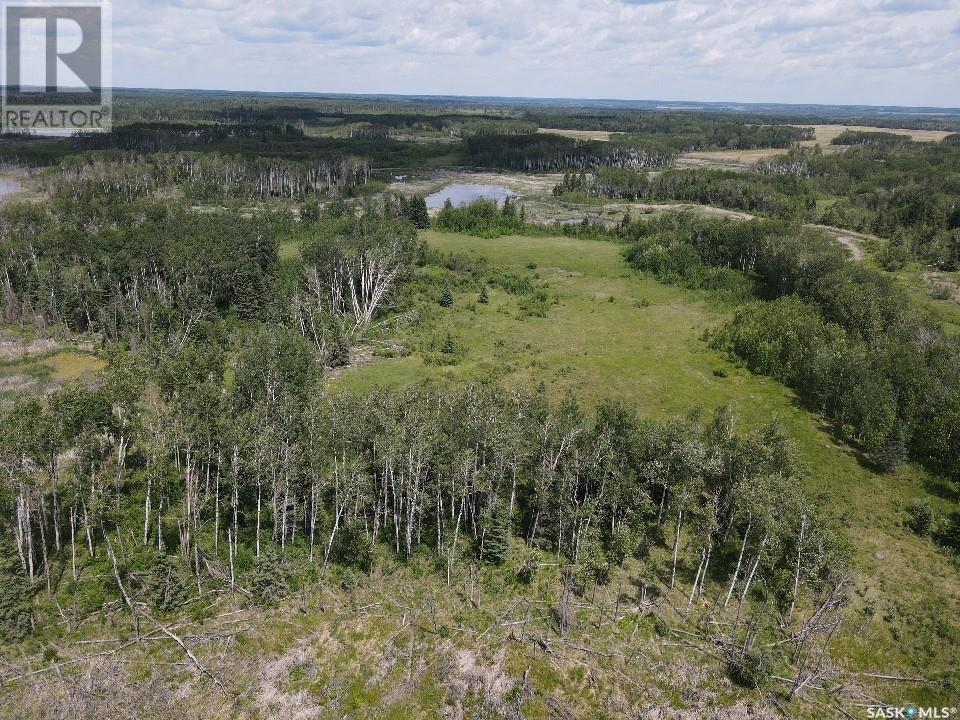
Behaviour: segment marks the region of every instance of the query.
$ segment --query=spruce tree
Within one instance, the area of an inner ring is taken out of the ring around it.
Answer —
[[[13,562],[5,562],[0,565],[0,639],[10,642],[18,642],[32,632],[32,607],[30,599],[29,583]]]
[[[439,300],[439,305],[443,307],[451,307],[454,302],[454,298],[450,284],[446,285],[442,294]]]
[[[255,561],[253,581],[253,595],[261,605],[273,605],[287,594],[288,590],[287,573],[279,554],[274,550],[267,550]]]
[[[484,539],[482,550],[482,558],[485,562],[496,565],[501,565],[508,559],[510,550],[510,520],[506,508],[499,504],[492,509],[490,521],[490,527],[488,533]]]
[[[451,355],[455,353],[456,349],[454,339],[453,341],[452,335],[448,332],[445,340],[442,347],[442,352],[445,354]]]
[[[481,289],[479,297],[478,302],[482,304],[489,304],[489,299],[488,290],[485,284]]]
[[[416,195],[407,202],[407,217],[416,228],[421,229],[427,229],[431,226],[427,207],[424,196]]]

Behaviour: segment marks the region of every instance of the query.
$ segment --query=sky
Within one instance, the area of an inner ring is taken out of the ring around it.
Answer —
[[[118,0],[113,5],[113,80],[115,86],[335,93],[377,93],[893,105],[960,107],[960,0],[815,0],[787,2],[748,0],[298,0]]]

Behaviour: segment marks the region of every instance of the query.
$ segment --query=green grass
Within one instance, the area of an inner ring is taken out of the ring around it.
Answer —
[[[46,354],[40,357],[14,362],[0,363],[0,377],[18,374],[23,374],[32,378],[45,381],[49,380],[61,382],[73,380],[89,374],[95,373],[105,367],[107,363],[102,359],[92,354],[71,349],[65,349]]]
[[[933,637],[925,639],[937,646],[934,661],[896,638],[917,628],[915,613],[958,613],[958,571],[950,558],[903,528],[905,504],[934,490],[931,501],[942,512],[949,508],[948,492],[916,467],[906,466],[892,475],[880,476],[859,463],[855,451],[835,440],[823,422],[800,406],[792,391],[768,379],[755,376],[709,348],[702,339],[704,331],[721,323],[733,311],[706,296],[662,284],[629,271],[616,244],[562,237],[507,237],[491,239],[427,232],[423,235],[432,248],[445,252],[465,251],[486,257],[492,266],[545,282],[557,300],[544,318],[520,316],[518,298],[490,287],[490,305],[477,304],[474,290],[458,292],[452,309],[431,303],[406,338],[413,349],[427,338],[443,338],[449,330],[462,350],[455,366],[428,365],[418,353],[399,359],[383,359],[347,372],[334,381],[340,386],[359,389],[379,385],[401,385],[431,378],[458,382],[492,376],[507,384],[545,384],[554,398],[570,390],[589,404],[612,395],[630,402],[642,413],[658,417],[676,415],[700,404],[707,412],[724,403],[734,404],[743,425],[750,428],[776,418],[796,441],[801,458],[809,469],[808,492],[836,518],[843,520],[856,547],[853,611],[872,606],[877,617],[860,630],[858,622],[837,640],[841,663],[864,671],[907,667],[918,672],[960,665],[958,649]],[[906,577],[913,586],[903,591]]]

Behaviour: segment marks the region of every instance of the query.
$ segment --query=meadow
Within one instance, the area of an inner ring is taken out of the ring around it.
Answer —
[[[802,407],[791,390],[769,379],[756,376],[707,346],[703,335],[732,314],[732,307],[717,297],[664,285],[629,269],[622,258],[622,246],[609,242],[563,237],[504,237],[488,239],[429,231],[423,234],[431,249],[444,253],[467,253],[488,259],[491,267],[526,276],[545,285],[555,302],[544,317],[525,317],[515,297],[491,287],[489,305],[478,304],[475,292],[456,293],[453,307],[425,309],[419,322],[407,330],[406,341],[411,348],[435,346],[448,331],[456,340],[459,354],[454,365],[427,364],[418,352],[402,358],[378,358],[331,381],[349,388],[366,389],[379,385],[403,385],[427,380],[458,382],[494,377],[507,384],[544,384],[555,398],[571,392],[589,402],[613,394],[649,415],[671,417],[700,405],[708,413],[722,404],[732,404],[745,429],[777,419],[793,439],[808,470],[806,484],[811,496],[847,529],[855,547],[855,590],[852,617],[837,645],[835,660],[849,670],[895,674],[922,673],[926,667],[955,667],[960,660],[957,644],[938,634],[940,610],[960,611],[960,585],[952,558],[907,530],[905,508],[910,501],[931,493],[937,509],[949,510],[949,490],[914,465],[904,465],[893,474],[881,475],[868,468],[855,451],[835,438],[828,424]],[[899,591],[905,582],[922,583],[924,591],[908,595]],[[897,639],[919,629],[921,633],[905,646]]]

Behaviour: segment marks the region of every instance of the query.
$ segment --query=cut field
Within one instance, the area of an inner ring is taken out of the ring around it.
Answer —
[[[588,140],[609,141],[612,134],[617,134],[610,131],[594,130],[558,129],[546,128],[538,128],[537,133],[555,134],[575,139]]]
[[[544,317],[522,317],[518,298],[491,287],[489,305],[477,304],[475,291],[458,293],[453,308],[430,307],[407,333],[405,340],[413,349],[451,334],[460,349],[459,361],[450,367],[427,364],[419,354],[372,362],[337,376],[337,386],[356,389],[380,385],[396,386],[428,379],[457,382],[494,377],[506,384],[544,384],[555,398],[571,390],[590,404],[611,395],[630,402],[644,415],[672,416],[701,405],[707,412],[724,403],[733,403],[744,426],[753,427],[777,418],[792,436],[809,471],[808,490],[833,516],[842,520],[855,544],[856,627],[848,627],[838,640],[837,663],[848,670],[890,673],[923,671],[927,667],[951,667],[960,661],[957,647],[930,637],[931,648],[897,642],[898,635],[914,632],[906,623],[930,623],[941,610],[954,618],[960,608],[957,572],[949,558],[903,528],[905,504],[931,491],[933,503],[949,504],[935,495],[946,492],[917,468],[908,465],[892,475],[877,475],[859,462],[856,452],[834,440],[825,424],[799,405],[791,390],[736,366],[701,340],[704,333],[730,315],[731,309],[698,294],[657,283],[628,269],[621,255],[621,247],[612,243],[559,237],[510,237],[491,239],[427,232],[425,238],[431,247],[442,252],[465,252],[485,256],[493,267],[544,282],[556,300]],[[897,593],[905,577],[924,577],[926,597]],[[887,698],[893,690],[878,689]]]
[[[763,160],[767,160],[787,152],[787,150],[779,148],[759,148],[761,149],[739,150],[699,151],[684,153],[678,160],[678,166],[683,167],[694,167],[714,165],[728,166],[734,168],[748,168]]]
[[[804,127],[813,127],[816,135],[814,140],[800,141],[800,145],[810,147],[819,144],[823,146],[829,146],[833,140],[847,130],[858,132],[878,132],[889,133],[906,136],[917,142],[937,142],[954,133],[949,131],[899,129],[863,126],[827,125],[805,125]]]

